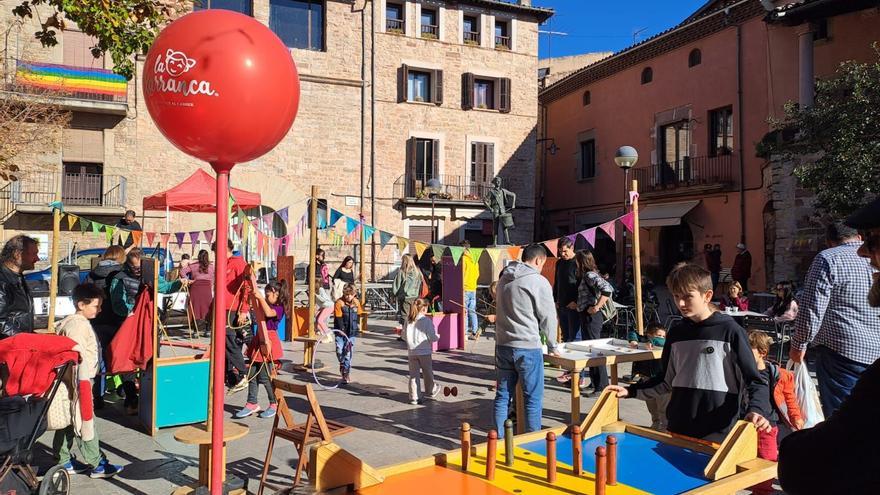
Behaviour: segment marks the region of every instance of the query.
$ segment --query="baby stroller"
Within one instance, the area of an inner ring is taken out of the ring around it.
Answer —
[[[63,466],[55,466],[49,469],[42,479],[38,480],[35,469],[30,465],[33,444],[46,430],[49,407],[68,371],[75,367],[80,358],[73,341],[65,337],[54,335],[21,334],[0,340],[0,378],[2,385],[0,392],[0,493],[52,495],[65,495],[69,493],[70,481],[69,476]]]

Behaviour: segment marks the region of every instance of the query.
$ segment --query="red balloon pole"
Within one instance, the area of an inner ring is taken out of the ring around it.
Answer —
[[[210,490],[212,495],[223,495],[223,475],[225,468],[223,464],[224,397],[225,355],[226,300],[227,282],[226,278],[227,268],[228,218],[228,196],[229,174],[234,164],[211,163],[217,174],[216,187],[216,221],[215,284],[214,325],[212,333],[214,356],[212,383],[211,434],[211,457]]]

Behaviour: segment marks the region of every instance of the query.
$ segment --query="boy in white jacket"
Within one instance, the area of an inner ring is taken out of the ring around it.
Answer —
[[[420,373],[424,380],[424,391],[433,399],[440,393],[440,386],[434,383],[432,367],[432,359],[433,343],[439,340],[432,320],[427,314],[428,302],[423,299],[417,299],[411,305],[410,312],[407,316],[407,325],[405,331],[405,338],[408,350],[409,368],[409,386],[410,404],[416,405],[422,403],[424,395],[419,383]]]
[[[99,371],[98,366],[99,346],[90,321],[100,313],[105,292],[93,284],[80,284],[73,291],[72,298],[77,311],[60,322],[57,334],[68,337],[77,343],[81,349],[81,361],[76,378],[80,381],[93,380]],[[121,472],[123,467],[109,463],[100,450],[99,439],[94,424],[94,418],[82,418],[82,429],[78,437],[74,424],[56,431],[52,445],[59,458],[59,462],[70,475],[89,471],[90,478],[109,478]],[[75,438],[86,463],[80,462],[70,454]],[[79,395],[79,401],[92,400],[92,394],[88,393]]]

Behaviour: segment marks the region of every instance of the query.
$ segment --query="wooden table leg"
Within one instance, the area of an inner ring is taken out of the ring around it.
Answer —
[[[574,369],[571,373],[571,424],[580,424],[580,396],[581,394],[579,385],[580,379],[580,370]]]
[[[517,383],[516,389],[515,404],[517,421],[516,422],[516,430],[517,434],[525,433],[527,424],[526,420],[524,402],[524,397],[522,385],[522,381],[520,379]]]
[[[618,370],[618,366],[616,363],[610,365],[611,372],[610,377],[610,383],[613,385],[617,385],[619,380]]]
[[[199,485],[208,487],[210,484],[210,473],[212,450],[210,444],[199,445]],[[221,454],[221,459],[225,467],[226,463],[226,444],[225,441],[222,445]],[[226,482],[226,472],[224,468],[222,475],[221,481]]]

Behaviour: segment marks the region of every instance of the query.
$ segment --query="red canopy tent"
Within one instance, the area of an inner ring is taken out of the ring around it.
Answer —
[[[211,213],[216,211],[216,179],[203,169],[197,169],[192,175],[176,186],[171,189],[143,198],[143,210]],[[237,207],[244,209],[258,207],[261,203],[261,197],[259,193],[245,191],[231,187],[230,192],[234,199]]]

